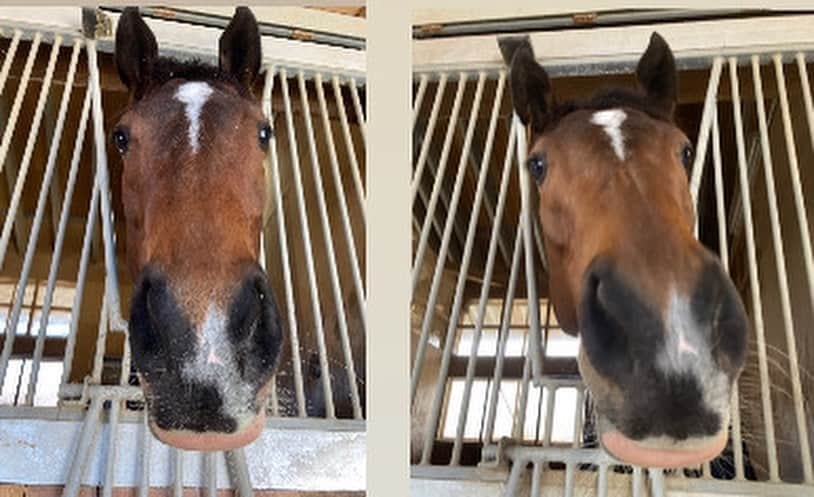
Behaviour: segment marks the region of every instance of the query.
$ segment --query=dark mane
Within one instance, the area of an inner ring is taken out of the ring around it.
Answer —
[[[546,121],[543,127],[543,131],[547,131],[553,128],[567,115],[578,110],[603,110],[622,107],[632,108],[640,111],[655,119],[667,122],[672,122],[672,116],[652,104],[645,95],[628,89],[620,88],[602,88],[593,94],[589,99],[579,100],[571,100],[560,103],[554,103],[551,110],[546,116]]]
[[[171,57],[159,57],[154,63],[150,85],[146,93],[157,88],[171,80],[177,78],[193,81],[200,81],[218,83],[222,83],[232,87],[242,96],[251,98],[251,92],[232,74],[222,70],[218,67],[204,62],[199,59],[181,60]]]

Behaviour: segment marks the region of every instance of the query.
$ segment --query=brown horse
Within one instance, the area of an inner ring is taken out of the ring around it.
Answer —
[[[255,439],[264,426],[266,399],[283,340],[279,313],[266,276],[258,264],[261,221],[265,198],[263,161],[272,131],[250,89],[261,64],[260,36],[254,15],[246,8],[239,8],[219,40],[219,67],[159,57],[156,39],[135,8],[126,8],[116,30],[115,62],[121,79],[131,92],[131,102],[112,132],[112,139],[123,158],[122,190],[127,230],[126,246],[129,269],[136,284],[130,310],[129,331],[133,357],[147,401],[151,430],[164,442],[186,449],[227,449],[242,446]]]
[[[694,209],[689,191],[687,173],[693,159],[691,143],[672,121],[677,96],[677,76],[673,54],[664,39],[655,32],[636,69],[639,90],[604,89],[585,102],[554,104],[547,72],[536,62],[528,38],[500,40],[504,59],[509,63],[513,106],[529,136],[527,167],[538,186],[540,216],[549,263],[551,299],[560,322],[568,332],[582,336],[578,360],[582,375],[595,400],[600,440],[608,452],[632,464],[659,467],[679,467],[707,461],[718,455],[726,444],[731,390],[743,367],[748,326],[743,304],[716,257],[693,237]]]

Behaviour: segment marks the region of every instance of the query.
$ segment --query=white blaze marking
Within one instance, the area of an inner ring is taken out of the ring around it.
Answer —
[[[193,153],[197,153],[199,149],[200,115],[203,107],[213,90],[207,83],[199,82],[188,82],[179,86],[175,94],[175,99],[185,104],[185,113],[189,123],[188,132],[189,143]]]
[[[592,123],[603,127],[605,132],[609,137],[613,148],[616,155],[620,161],[624,160],[625,156],[624,137],[622,133],[621,126],[626,118],[626,113],[620,109],[609,109],[595,112],[591,119]]]

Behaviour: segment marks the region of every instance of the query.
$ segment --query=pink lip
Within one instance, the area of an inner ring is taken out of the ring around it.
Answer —
[[[613,456],[625,462],[639,466],[665,468],[678,468],[697,465],[715,458],[725,448],[728,433],[724,430],[707,445],[697,449],[656,449],[643,446],[615,430],[602,434],[602,445]]]
[[[245,428],[241,431],[233,434],[219,433],[200,433],[176,431],[167,431],[160,428],[150,420],[150,426],[152,433],[161,441],[171,446],[187,450],[203,450],[207,451],[220,450],[230,450],[242,447],[254,441],[263,430],[265,423],[265,412],[261,409],[259,415]]]

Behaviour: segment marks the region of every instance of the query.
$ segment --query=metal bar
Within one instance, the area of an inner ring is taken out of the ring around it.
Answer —
[[[483,318],[488,300],[490,284],[493,274],[497,243],[499,239],[500,225],[503,217],[508,189],[509,178],[512,170],[512,160],[516,136],[516,128],[509,123],[509,136],[504,158],[503,168],[494,221],[487,256],[487,262],[480,296],[478,312],[478,326],[483,326]],[[486,433],[485,440],[490,443],[493,439],[493,435],[499,385],[505,356],[505,349],[510,331],[509,323],[501,320],[500,340],[498,348],[490,401],[487,411]],[[511,261],[509,284],[513,294],[513,286],[512,279],[514,276],[516,284],[516,259],[519,260],[519,253]],[[509,310],[508,314],[510,318],[511,303],[507,297],[503,302],[508,302]],[[519,247],[516,239],[514,253],[518,253]]]
[[[526,467],[527,461],[521,460],[514,460],[512,465],[507,483],[505,488],[504,497],[515,497],[518,493],[519,486],[522,474],[522,470]]]
[[[228,467],[232,476],[233,483],[236,488],[239,497],[253,497],[253,490],[245,454],[244,449],[240,448],[235,450],[226,452],[225,455]]]
[[[453,349],[468,267],[468,257],[471,253],[473,224],[470,222],[470,242],[467,246],[468,251],[464,255],[458,275],[455,296],[447,329],[441,367],[439,372],[425,434],[424,447],[422,458],[422,464],[429,464],[433,444],[442,406],[448,371]],[[474,133],[485,81],[485,73],[480,73],[471,110],[467,133],[458,167],[453,193],[451,209],[446,220],[443,239],[437,259],[422,328],[422,334],[432,320],[432,313],[434,309],[443,268],[449,246],[450,237],[465,174],[466,154]],[[428,217],[425,221],[426,228],[430,225]],[[449,130],[454,128],[451,121]],[[414,373],[421,369],[415,368]]]
[[[366,120],[358,93],[356,81],[354,77],[349,77],[349,87],[354,109],[357,117],[357,122],[358,122],[363,143],[366,145]]]
[[[360,212],[362,216],[362,222],[365,218],[365,192],[364,183],[361,178],[358,162],[350,129],[346,110],[338,76],[334,75],[332,78],[332,85],[335,99],[339,115],[348,157],[350,161],[350,168],[355,188],[356,196]],[[360,123],[360,132],[363,132],[361,121]]]
[[[184,450],[176,448],[174,450],[175,455],[174,462],[173,497],[183,497],[184,487],[183,466]]]
[[[425,130],[424,137],[416,164],[411,185],[411,191],[410,204],[412,205],[415,201],[415,195],[421,182],[422,177],[433,135],[447,83],[448,77],[448,73],[442,73],[436,87],[436,91]],[[458,93],[462,93],[463,82],[459,79]],[[413,112],[418,112],[415,108]],[[458,98],[456,92],[456,99]],[[428,208],[427,212],[430,212]]]
[[[520,391],[518,395],[512,435],[514,439],[521,440],[525,438],[525,426],[528,402],[531,364],[530,354],[531,342],[527,336],[525,340],[525,353],[523,361],[523,366],[522,375],[520,381]],[[523,218],[524,226],[528,218]],[[528,248],[524,243],[523,251]],[[538,387],[542,390],[542,384]]]
[[[608,464],[600,464],[598,470],[597,493],[598,497],[607,497],[608,487]]]
[[[467,78],[467,73],[461,73],[456,94],[447,128],[436,177],[431,194],[430,203],[427,209],[416,254],[412,268],[412,280],[411,289],[415,289],[428,243],[428,239],[431,223],[431,219],[435,214],[435,210],[440,192],[443,187],[443,180],[453,139],[455,126],[460,109]],[[453,222],[449,220],[455,218],[457,198],[453,193],[453,198],[450,203],[450,207],[447,214],[447,224],[452,226]],[[470,122],[477,114],[477,109],[472,109],[470,116]],[[456,186],[458,183],[457,178],[462,176],[460,167],[456,179]],[[411,203],[414,202],[415,195],[411,194]],[[414,177],[414,186],[416,181],[420,181],[420,178]],[[443,248],[440,252],[447,252]],[[444,259],[440,256],[439,260]]]
[[[650,468],[648,471],[650,477],[651,489],[651,495],[654,497],[663,497],[665,494],[665,482],[664,473],[662,469],[658,469]]]
[[[632,481],[632,497],[642,497],[642,487],[643,475],[642,468],[638,466],[633,466]]]
[[[143,443],[141,453],[141,478],[139,484],[139,497],[149,497],[150,481],[150,462],[152,435],[149,426],[147,409],[145,408],[142,412],[142,416],[141,416],[144,434],[142,439]]]
[[[25,256],[18,284],[25,286],[29,278],[46,203],[50,191],[48,187],[52,183],[59,146],[68,106],[73,86],[73,82],[81,43],[81,39],[75,39],[65,84],[56,122],[43,178]],[[27,392],[26,404],[32,405],[36,389],[40,364],[43,352],[50,309],[50,305],[54,284],[51,280],[52,275],[55,281],[56,273],[49,275],[48,288],[51,292],[46,291],[45,300],[49,303],[43,307],[36,342]]]
[[[345,239],[349,255],[349,260],[356,292],[359,297],[357,301],[359,306],[359,316],[366,329],[366,319],[364,310],[365,294],[362,277],[359,266],[359,258],[353,235],[347,201],[344,192],[338,158],[331,128],[321,74],[317,73],[315,77],[315,82],[325,136],[332,170],[335,189],[338,201]]]
[[[62,497],[76,497],[79,491],[82,479],[86,470],[90,458],[89,455],[91,444],[99,422],[102,408],[102,398],[94,397],[89,407],[80,431],[77,447],[74,453],[63,490]]]
[[[121,405],[121,401],[113,401],[109,412],[108,435],[108,441],[101,497],[111,497],[113,488],[115,484],[114,477],[116,465],[118,425]]]
[[[711,125],[711,120],[714,106],[717,102],[716,94],[717,95],[723,63],[723,57],[714,57],[705,98],[701,122],[699,128],[698,140],[695,150],[695,155],[690,182],[690,189],[693,205],[697,205],[698,193],[700,186]]]
[[[423,101],[424,95],[425,95],[429,80],[429,76],[427,74],[423,74],[420,78],[419,84],[415,98],[413,104],[413,126],[414,126]]]
[[[212,451],[204,452],[204,470],[206,482],[206,493],[207,497],[217,497],[217,474],[216,457],[219,452]]]
[[[545,427],[543,440],[543,444],[547,446],[551,444],[553,421],[553,410],[555,398],[558,389],[556,387],[547,388],[548,393],[545,400]]]
[[[542,484],[541,482],[544,462],[540,461],[534,461],[532,465],[532,476],[530,492],[530,497],[540,497],[541,493],[541,488]]]
[[[714,113],[712,130],[714,183],[716,198],[716,210],[718,225],[719,251],[721,262],[725,272],[729,275],[729,249],[727,235],[727,228],[726,209],[720,141],[720,129],[718,115],[716,106]],[[744,467],[738,387],[737,381],[733,385],[732,399],[730,405],[731,414],[732,438],[735,472],[735,479],[744,479]],[[709,467],[705,467],[705,474],[711,475]]]
[[[68,220],[70,215],[70,207],[79,167],[79,163],[90,110],[91,92],[88,86],[86,92],[74,146],[66,190],[61,211],[59,231],[52,256],[48,282],[49,287],[46,292],[46,298],[43,309],[43,319],[50,313],[53,292],[62,252]],[[99,189],[98,182],[94,181],[80,258],[80,263],[71,314],[71,326],[67,340],[63,362],[63,372],[60,389],[64,388],[70,376],[78,327],[78,320],[84,289],[85,277],[87,270],[90,241],[97,214]]]
[[[313,126],[303,72],[301,70],[298,74],[298,80],[305,125],[308,146],[311,160],[313,179],[316,190],[315,194],[320,217],[322,232],[326,248],[330,279],[333,292],[341,343],[345,359],[352,404],[355,418],[360,420],[362,416],[358,389],[347,327],[347,320],[344,307],[343,298],[336,261],[335,252],[325,200],[325,194],[321,175],[319,159],[315,140]],[[322,375],[330,375],[330,370],[323,368]],[[321,87],[321,78],[317,83],[317,87]]]
[[[322,379],[326,408],[326,418],[335,418],[334,406],[329,366],[327,356],[320,304],[319,291],[317,285],[313,258],[313,254],[301,176],[299,155],[298,153],[286,70],[281,68],[280,75],[288,133],[289,145],[294,175],[294,179],[300,224],[302,228],[302,239],[305,257],[314,322],[316,333]]]
[[[33,119],[27,139],[24,153],[10,202],[0,238],[0,267],[3,265],[14,221],[22,194],[29,167],[38,130],[41,123],[42,114],[59,52],[60,43],[55,41],[50,54],[44,80],[41,86]],[[6,334],[3,348],[0,354],[0,390],[2,390],[9,360],[11,356],[21,309],[23,304],[26,285],[27,281],[22,280],[18,283],[13,308],[6,329]],[[7,129],[13,129],[15,123],[7,123]],[[4,163],[6,150],[2,152]],[[19,107],[16,100],[14,106]],[[58,34],[56,40],[61,40]],[[15,114],[14,107],[11,114]]]
[[[429,294],[418,345],[411,376],[411,389],[410,404],[414,401],[424,359],[424,352],[429,336],[429,326],[437,293],[437,287],[436,280],[440,280],[440,274],[437,268],[433,275],[433,282],[431,286],[436,289],[436,296],[431,290]],[[421,232],[421,237],[426,245],[426,239],[428,235],[435,203],[438,199],[438,194],[441,188],[442,181],[438,180],[433,185],[430,203],[427,210]],[[453,114],[457,117],[457,112],[460,107],[460,101],[462,97],[466,78],[462,77],[459,81],[458,90],[456,94],[456,104],[453,109]],[[441,164],[439,168],[439,178],[443,176],[448,156],[448,148],[445,143],[445,152],[442,152]],[[443,263],[447,250],[442,246],[437,258],[436,267],[439,261]],[[413,291],[415,288],[415,283],[421,268],[413,265]],[[447,216],[444,232],[449,231],[445,228],[451,225],[451,219],[455,217],[453,212]],[[447,138],[452,136],[448,127]],[[419,241],[419,255],[421,255],[421,245]],[[473,109],[472,116],[477,113]],[[446,245],[448,246],[448,237]]]
[[[812,144],[812,148],[814,148],[814,103],[812,96],[811,86],[806,68],[805,56],[802,52],[798,52],[795,57],[797,63],[799,75],[801,82],[804,103],[807,119],[810,139]]]
[[[26,61],[20,78],[15,96],[5,129],[3,133],[2,141],[0,141],[0,171],[1,173],[11,144],[11,140],[17,124],[20,110],[23,102],[23,98],[27,90],[34,62],[43,36],[40,32],[36,32],[33,36]]]
[[[528,335],[530,340],[529,351],[531,359],[532,375],[535,385],[539,385],[542,378],[543,366],[543,353],[540,332],[541,334],[538,297],[535,272],[533,231],[534,217],[536,209],[531,206],[530,191],[531,186],[528,169],[525,167],[527,150],[526,135],[518,132],[517,151],[521,197],[521,210],[524,214],[524,234],[527,290],[529,325]],[[517,121],[517,125],[523,127],[515,113],[512,118]]]
[[[458,325],[460,310],[463,304],[463,293],[465,288],[478,222],[478,217],[483,200],[489,162],[491,155],[505,83],[506,75],[502,72],[495,91],[482,165],[480,171],[474,200],[472,205],[464,252],[458,276],[458,285],[448,326],[453,329],[453,337]],[[493,266],[494,258],[494,244],[490,242],[490,252],[487,258],[487,266],[478,309],[478,321],[473,336],[467,367],[465,384],[459,414],[455,440],[452,453],[451,465],[458,465],[460,461],[464,430],[468,414],[475,369],[483,326],[483,315],[485,311],[484,290],[488,295],[488,283],[491,279]],[[492,226],[498,226],[497,222]]]
[[[746,233],[747,258],[749,270],[750,292],[752,299],[752,307],[758,351],[758,361],[761,385],[761,394],[764,425],[769,463],[770,480],[775,481],[779,480],[776,450],[769,384],[763,317],[754,235],[754,227],[753,223],[743,135],[743,127],[737,70],[737,60],[733,57],[728,59],[735,125],[741,195],[743,199],[744,228]]]
[[[277,152],[276,135],[269,143],[269,152],[273,193],[275,205],[277,222],[277,235],[279,240],[281,263],[284,284],[290,343],[291,349],[298,417],[306,417],[306,410],[296,312],[289,254],[282,193],[280,178],[279,158]],[[268,119],[272,118],[271,98],[274,79],[274,68],[270,67],[266,69],[263,96],[263,110]]]
[[[97,333],[96,346],[94,350],[94,356],[90,381],[94,384],[101,384],[101,379],[103,367],[104,356],[106,348],[107,333],[109,329],[108,310],[108,305],[106,295],[103,295],[99,318],[97,325]]]
[[[497,406],[497,399],[500,391],[506,347],[510,333],[511,310],[512,310],[519,271],[519,266],[522,247],[522,222],[520,219],[517,226],[508,286],[504,300],[503,318],[501,322],[499,347],[491,385],[492,389],[487,415],[485,440],[490,443],[494,443],[494,428]]]
[[[19,44],[20,39],[22,35],[22,31],[18,29],[15,29],[6,51],[2,66],[0,69],[0,94],[1,96],[8,78],[9,72]]]
[[[814,483],[814,471],[810,449],[807,423],[800,374],[800,370],[790,300],[779,220],[775,205],[771,204],[773,233],[780,249],[775,251],[778,267],[782,267],[783,284],[780,285],[788,353],[789,368],[801,454],[801,461],[805,483]],[[814,309],[814,297],[811,293],[814,289],[814,263],[808,219],[800,178],[798,161],[781,55],[776,53],[772,58],[774,65],[779,97],[790,175],[802,245],[812,309]],[[762,97],[760,96],[758,109],[762,127],[761,134],[765,156],[770,158],[770,150],[768,146],[768,133],[765,127],[765,116]],[[755,83],[756,87],[760,86],[758,56],[752,56],[753,73],[758,79]],[[770,172],[771,166],[765,169]]]
[[[51,86],[54,70],[58,57],[61,40],[61,36],[57,35],[49,56],[45,74],[38,96],[37,102],[29,130],[23,155],[17,172],[17,176],[0,237],[0,266],[2,266],[6,255],[12,229],[22,196],[24,184],[27,178],[34,147],[41,123],[46,101]],[[14,128],[14,124],[8,123],[7,128]],[[2,381],[2,374],[0,374],[0,381]],[[16,321],[13,326],[16,328]]]
[[[100,205],[102,230],[104,242],[106,277],[105,288],[109,314],[110,328],[115,331],[127,332],[127,323],[121,313],[121,302],[119,290],[116,254],[115,249],[114,213],[111,206],[109,182],[101,91],[95,39],[87,39],[86,44],[88,59],[88,80],[91,90],[92,106],[91,110],[94,126],[95,159],[97,164],[97,180],[100,184]]]

